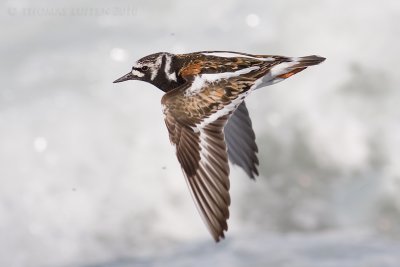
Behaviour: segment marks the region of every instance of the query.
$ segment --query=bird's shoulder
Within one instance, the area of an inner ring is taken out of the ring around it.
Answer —
[[[279,56],[263,55],[253,55],[244,53],[225,51],[202,51],[186,54],[177,54],[176,57],[181,63],[181,67],[179,70],[178,75],[182,77],[186,80],[194,79],[195,75],[206,74],[213,74],[234,72],[239,70],[257,66],[274,65],[283,58]]]
[[[229,113],[236,108],[236,107],[246,95],[253,83],[252,81],[237,82],[239,78],[225,79],[221,79],[213,82],[209,82],[197,76],[193,82],[189,81],[177,88],[165,94],[162,98],[161,103],[163,107],[163,112],[165,116],[173,116],[179,121],[184,122],[184,124],[193,125],[214,114],[219,114],[218,111],[225,110],[223,114]]]

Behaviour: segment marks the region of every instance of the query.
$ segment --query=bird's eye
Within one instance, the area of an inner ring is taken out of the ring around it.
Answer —
[[[143,71],[147,71],[149,67],[147,66],[142,66],[141,69]]]

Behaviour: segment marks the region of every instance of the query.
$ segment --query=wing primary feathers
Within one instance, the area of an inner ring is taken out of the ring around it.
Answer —
[[[186,121],[190,118],[182,118],[180,116],[178,121],[172,113],[167,113],[165,121],[169,130],[171,143],[175,144],[177,156],[184,173],[195,203],[199,212],[215,241],[218,241],[224,237],[224,233],[227,229],[227,220],[229,217],[229,208],[230,203],[229,188],[229,169],[226,145],[224,143],[224,135],[222,130],[227,120],[227,116],[220,117],[214,121],[207,124],[201,124],[200,121],[191,123],[199,130],[194,130],[179,121]]]

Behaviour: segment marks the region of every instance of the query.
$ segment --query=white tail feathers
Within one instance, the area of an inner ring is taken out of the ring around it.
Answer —
[[[287,58],[288,60],[287,62],[283,62],[271,68],[272,77],[273,76],[285,79],[301,71],[310,66],[316,65],[324,61],[326,59],[325,58],[313,55],[312,56],[298,57]]]
[[[278,64],[271,67],[270,71],[255,84],[254,89],[256,89],[273,84],[280,82],[305,69],[310,66],[316,65],[324,61],[326,59],[317,55],[312,55],[312,56],[284,58],[284,61]]]

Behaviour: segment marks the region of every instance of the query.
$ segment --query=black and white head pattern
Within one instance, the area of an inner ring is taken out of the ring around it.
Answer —
[[[136,76],[140,80],[148,82],[156,86],[163,91],[167,91],[179,85],[177,74],[177,70],[173,66],[173,57],[175,56],[169,53],[162,52],[147,56],[139,60],[133,65],[132,70],[132,75]]]

